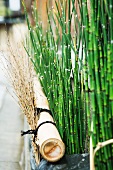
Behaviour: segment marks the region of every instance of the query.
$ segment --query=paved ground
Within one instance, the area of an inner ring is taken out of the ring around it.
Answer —
[[[21,163],[21,155],[23,147],[23,139],[20,134],[21,130],[22,130],[24,125],[23,116],[20,111],[18,104],[15,101],[11,95],[11,93],[12,89],[9,86],[3,75],[3,73],[1,69],[0,70],[0,170],[6,170],[4,169],[11,170],[21,170],[21,168],[19,164],[20,161]]]
[[[26,154],[25,148],[26,150],[25,144],[26,138],[21,137],[21,129],[22,131],[25,127],[25,122],[23,114],[21,112],[19,107],[17,103],[12,96],[12,89],[9,85],[7,79],[4,77],[2,69],[3,64],[0,61],[0,170],[28,170],[27,166],[25,165],[26,159],[25,152]],[[0,33],[1,35],[1,31],[0,29]],[[1,54],[0,52],[0,56],[1,58]]]

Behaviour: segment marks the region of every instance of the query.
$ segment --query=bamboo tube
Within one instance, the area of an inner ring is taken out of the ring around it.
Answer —
[[[54,125],[50,123],[44,123],[43,126],[42,124],[38,130],[37,135],[38,136],[37,143],[39,145],[39,149],[42,156],[42,157],[51,162],[53,162],[57,161],[61,158],[63,157],[65,151],[65,147],[64,143],[63,143],[61,138],[55,125]],[[35,107],[40,108],[49,109],[49,105],[47,99],[44,94],[42,90],[41,86],[37,78],[38,77],[34,77],[34,86],[35,102],[34,100]],[[41,112],[39,116],[38,123],[37,122],[37,127],[42,123],[48,121],[54,122],[54,121],[52,117],[49,113],[45,112]]]

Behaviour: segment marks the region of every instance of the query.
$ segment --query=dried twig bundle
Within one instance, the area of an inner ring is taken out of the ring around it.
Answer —
[[[39,149],[42,156],[46,159],[53,162],[58,160],[64,155],[65,147],[55,126],[55,124],[51,115],[46,112],[50,111],[49,109],[49,105],[46,97],[43,92],[39,81],[36,75],[30,59],[27,55],[25,50],[21,43],[16,44],[17,48],[12,48],[12,46],[9,42],[9,56],[7,60],[7,65],[8,75],[15,91],[17,97],[18,97],[19,101],[18,101],[23,113],[26,115],[28,123],[30,126],[30,130],[26,132],[23,132],[23,136],[25,134],[34,134],[33,147],[34,145],[35,156],[36,162],[39,163],[39,154],[38,149]],[[36,113],[39,108],[46,109],[41,113]],[[49,129],[48,133],[47,129],[49,128]],[[38,136],[37,138],[37,134],[38,132]],[[35,144],[37,143],[38,145]]]
[[[7,72],[15,93],[18,99],[18,102],[23,113],[26,115],[27,121],[30,127],[30,129],[36,129],[37,123],[37,117],[33,114],[35,113],[34,98],[33,80],[34,71],[31,63],[30,60],[26,54],[24,49],[22,45],[20,44],[17,45],[17,49],[13,48],[12,47],[10,43],[9,46],[9,53],[7,61]],[[37,147],[35,143],[33,143],[34,148],[34,152],[37,153]],[[38,158],[36,160],[38,163]]]

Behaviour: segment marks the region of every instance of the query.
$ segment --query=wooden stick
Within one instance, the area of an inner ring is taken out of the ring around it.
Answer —
[[[95,170],[94,159],[94,155],[93,146],[92,139],[92,135],[90,135],[90,170]],[[91,122],[91,132],[93,132],[93,122]]]
[[[94,151],[94,158],[96,153],[99,149],[100,149],[106,146],[107,145],[111,144],[112,142],[113,144],[113,139],[109,139],[109,140],[103,142],[99,142],[96,147]]]

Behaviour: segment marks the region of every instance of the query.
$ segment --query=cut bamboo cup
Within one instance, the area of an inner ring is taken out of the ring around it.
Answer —
[[[65,146],[63,142],[55,125],[54,125],[50,123],[46,123],[42,125],[41,125],[38,130],[37,135],[37,140],[36,142],[38,146],[39,144],[39,149],[40,153],[44,159],[45,159],[51,162],[55,162],[62,158],[65,152]],[[35,99],[34,103],[36,108],[41,108],[50,110],[49,109],[49,105],[47,99],[44,94],[41,87],[40,83],[37,78],[38,77],[34,77],[34,87]],[[54,121],[51,115],[47,112],[41,112],[39,115],[37,126],[37,127],[42,123],[46,121],[49,121],[54,122]]]

